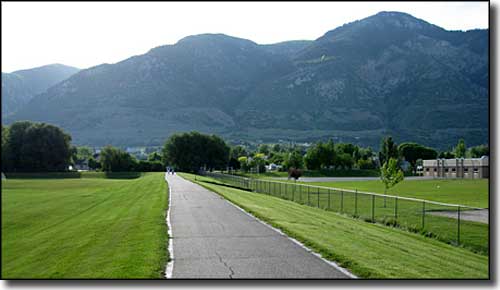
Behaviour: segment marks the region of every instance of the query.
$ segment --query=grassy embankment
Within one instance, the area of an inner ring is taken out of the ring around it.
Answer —
[[[39,174],[36,179],[14,179],[2,180],[2,279],[25,278],[161,278],[168,256],[166,245],[168,240],[165,219],[165,213],[167,206],[167,187],[162,173],[147,173],[135,179],[107,179],[101,174],[83,174],[83,178],[54,178],[53,174],[43,176]],[[119,178],[120,174],[115,173],[111,177]],[[131,178],[130,174],[122,174],[126,178]]]
[[[228,199],[263,220],[282,230],[290,236],[294,237],[321,254],[326,258],[337,262],[342,266],[347,268],[360,277],[367,278],[488,278],[488,256],[474,253],[466,249],[452,246],[434,239],[425,237],[421,235],[382,225],[369,223],[333,212],[307,206],[275,197],[236,189],[214,184],[215,180],[198,176],[198,183]],[[181,174],[188,179],[193,180],[193,175]]]

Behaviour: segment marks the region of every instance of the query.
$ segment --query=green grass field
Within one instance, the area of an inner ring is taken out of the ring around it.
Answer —
[[[474,253],[466,249],[452,246],[434,239],[395,228],[366,222],[348,217],[337,213],[304,205],[272,196],[245,191],[214,184],[215,180],[197,176],[198,182],[207,188],[216,192],[258,217],[266,221],[320,253],[326,258],[337,262],[362,278],[488,278],[488,256]],[[193,175],[180,174],[188,179],[193,180]]]
[[[474,207],[489,208],[488,202],[489,198],[488,189],[488,179],[454,179],[443,180],[433,179],[431,180],[405,180],[389,190],[387,194],[391,195],[416,198],[440,202],[465,205]],[[379,193],[384,193],[384,184],[377,179],[372,181],[347,181],[307,183],[307,184],[331,187],[348,189]]]
[[[97,174],[91,178],[92,174],[83,178],[46,179],[39,176],[35,179],[14,179],[2,180],[2,279],[27,278],[161,278],[168,258],[167,247],[167,228],[165,222],[165,213],[167,206],[167,187],[162,173],[145,173],[140,178],[130,179],[107,179]],[[118,178],[120,174],[115,174],[113,178]]]
[[[379,170],[373,169],[365,169],[361,170],[303,170],[303,177],[376,177],[380,175]],[[238,173],[239,175],[247,177],[257,178],[261,178],[288,177],[288,172],[272,171],[257,174],[255,173]]]

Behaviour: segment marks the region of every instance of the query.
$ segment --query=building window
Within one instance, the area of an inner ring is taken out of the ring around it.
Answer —
[[[426,168],[427,173],[429,170],[429,168]]]
[[[468,172],[468,168],[464,168],[464,172]]]
[[[436,172],[437,170],[437,168],[434,168],[433,171]]]
[[[454,168],[452,168],[452,171],[455,172],[457,170]]]
[[[449,169],[447,168],[446,167],[445,172],[449,172]]]
[[[477,173],[478,172],[478,168],[474,168],[474,172]]]

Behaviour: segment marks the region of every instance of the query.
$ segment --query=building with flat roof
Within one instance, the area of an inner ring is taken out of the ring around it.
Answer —
[[[443,159],[423,160],[423,176],[429,176],[439,178],[489,178],[489,159],[487,155],[480,158],[467,158]]]

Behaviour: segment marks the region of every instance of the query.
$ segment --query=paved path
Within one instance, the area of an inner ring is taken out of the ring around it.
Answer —
[[[174,256],[172,278],[345,278],[350,278],[346,274],[308,251],[281,234],[258,221],[231,204],[218,195],[180,177],[176,175],[167,175],[171,196],[170,219],[172,230]]]
[[[302,177],[297,181],[306,182],[325,182],[346,181],[363,181],[376,180],[380,180],[380,177]],[[419,176],[411,176],[409,177],[405,177],[405,180],[420,180],[433,179],[433,177]],[[282,180],[286,180],[289,178],[285,177],[278,177],[272,179]]]
[[[479,222],[488,224],[489,222],[489,210],[487,209],[483,209],[481,210],[465,210],[461,211],[460,216],[461,220],[465,220]],[[428,213],[432,215],[451,217],[452,218],[458,219],[458,216],[457,211],[429,211]]]

